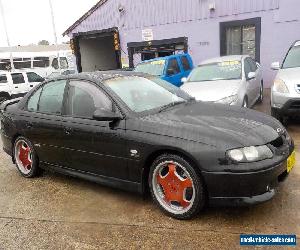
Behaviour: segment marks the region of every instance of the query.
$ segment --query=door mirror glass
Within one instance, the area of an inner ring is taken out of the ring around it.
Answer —
[[[249,72],[248,75],[248,80],[254,79],[256,77],[256,73],[254,72]]]
[[[279,70],[280,68],[280,63],[278,62],[273,62],[271,65],[271,69],[275,70]]]
[[[181,80],[182,83],[186,83],[188,79],[186,78],[188,77],[183,77]]]
[[[111,111],[103,109],[98,109],[94,112],[93,117],[93,119],[100,121],[113,121],[121,119],[121,117],[117,114]]]

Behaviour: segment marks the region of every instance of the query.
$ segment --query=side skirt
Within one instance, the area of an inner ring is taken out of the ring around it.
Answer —
[[[128,191],[142,194],[142,187],[141,183],[132,182],[124,180],[111,177],[103,176],[77,170],[76,170],[69,168],[63,167],[45,162],[40,161],[40,166],[42,169],[49,170],[63,174],[78,178],[84,179],[93,182],[98,183],[103,185]]]

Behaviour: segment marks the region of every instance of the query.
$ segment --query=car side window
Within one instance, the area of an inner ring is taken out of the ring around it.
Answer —
[[[35,91],[29,99],[27,105],[27,110],[30,111],[34,112],[38,111],[38,104],[40,96],[42,89],[43,88],[40,88],[36,91]]]
[[[28,82],[43,82],[44,80],[44,78],[43,78],[37,74],[33,72],[30,72],[26,73],[28,78]]]
[[[25,83],[25,81],[24,77],[22,73],[12,73],[11,76],[12,76],[13,84],[20,84]]]
[[[74,117],[87,118],[92,118],[94,113],[98,109],[103,109],[107,110],[112,111],[113,109],[112,101],[108,98],[106,94],[103,92],[96,86],[88,82],[82,81],[74,81],[69,82],[68,100],[67,105],[67,114]]]
[[[57,81],[49,82],[43,86],[42,92],[39,99],[38,110],[38,111],[42,113],[53,114],[61,114],[62,112],[62,107],[65,88],[66,84],[66,80],[59,80]]]
[[[187,71],[192,69],[189,61],[188,60],[186,56],[182,56],[181,58],[181,62],[184,70]]]
[[[5,75],[0,75],[0,83],[7,83],[7,76]]]
[[[257,64],[256,63],[252,58],[248,58],[248,59],[250,66],[251,72],[256,72],[257,68]]]
[[[248,78],[248,75],[251,71],[251,67],[248,60],[247,61],[247,57],[244,61],[244,69],[246,78]]]
[[[170,59],[168,64],[167,71],[167,75],[174,75],[180,73],[180,70],[177,59],[175,58],[171,58],[173,59]]]

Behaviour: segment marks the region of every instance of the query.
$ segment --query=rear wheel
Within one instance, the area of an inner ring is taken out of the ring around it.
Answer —
[[[18,137],[15,142],[14,145],[14,154],[16,165],[21,175],[27,178],[31,178],[37,176],[40,172],[40,170],[38,166],[38,160],[36,154],[32,145],[29,140],[23,137]]]
[[[149,184],[152,197],[158,206],[168,215],[177,219],[188,219],[193,217],[204,207],[206,199],[203,183],[198,173],[191,165],[191,164],[181,157],[176,155],[166,154],[157,158],[153,163],[150,170],[149,179]]]

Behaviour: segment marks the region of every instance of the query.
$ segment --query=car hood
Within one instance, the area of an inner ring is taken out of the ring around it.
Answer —
[[[180,88],[192,96],[196,98],[196,100],[207,101],[217,101],[229,96],[236,94],[238,91],[239,85],[240,87],[241,80],[217,80],[219,81],[215,81],[193,82],[187,82]]]
[[[248,109],[228,106],[219,104],[199,102],[194,102],[177,106],[163,112],[139,118],[143,124],[143,131],[151,133],[175,137],[215,146],[218,147],[225,147],[226,149],[257,145],[262,145],[270,142],[274,140],[279,136],[277,131],[280,127],[281,131],[284,129],[278,121],[271,117],[262,113]]]

